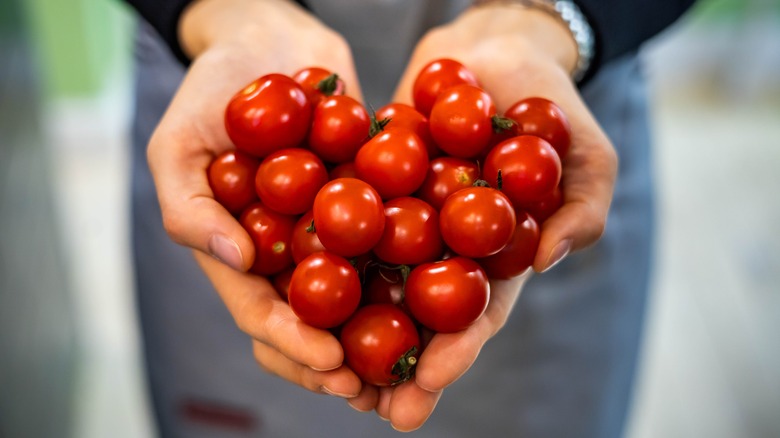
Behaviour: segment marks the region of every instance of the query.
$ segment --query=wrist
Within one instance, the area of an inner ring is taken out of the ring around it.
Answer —
[[[233,44],[243,42],[259,43],[273,33],[281,30],[283,26],[292,26],[291,20],[300,21],[317,22],[296,3],[290,0],[195,0],[185,8],[179,19],[178,33],[181,50],[192,60],[209,48],[219,44]]]
[[[576,81],[580,80],[588,70],[593,53],[594,40],[592,30],[576,4],[569,0],[473,0],[473,10],[492,9],[495,13],[510,14],[520,17],[515,31],[543,53],[548,55]]]

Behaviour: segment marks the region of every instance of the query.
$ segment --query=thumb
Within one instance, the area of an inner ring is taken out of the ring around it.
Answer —
[[[174,136],[158,131],[153,135],[147,150],[147,157],[154,180],[162,213],[163,223],[166,231],[173,241],[212,256],[235,270],[245,271],[252,266],[255,254],[253,242],[248,234],[234,217],[215,200],[208,182],[207,169],[214,156],[204,147],[195,147],[193,139],[178,139]]]

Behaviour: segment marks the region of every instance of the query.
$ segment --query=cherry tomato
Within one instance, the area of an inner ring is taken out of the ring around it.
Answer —
[[[331,169],[329,173],[329,180],[332,180],[340,178],[357,178],[357,174],[355,168],[354,162],[346,162],[348,163],[343,163]]]
[[[325,161],[333,163],[342,163],[352,161],[359,148],[365,143],[368,138],[370,125],[370,118],[364,107],[356,100],[348,96],[331,96],[324,99],[315,107],[308,139],[309,148]]]
[[[449,59],[440,59],[431,62],[422,69],[416,78],[412,90],[415,109],[427,117],[431,112],[435,101],[440,94],[447,89],[453,86],[463,84],[467,84],[475,86],[479,86],[476,76],[463,65],[457,61]]]
[[[414,132],[408,129],[399,127],[394,129],[384,131],[374,137],[361,147],[355,158],[355,167],[358,177],[376,189],[383,199],[389,199],[410,195],[419,188],[425,178],[428,164],[428,157],[424,144]]]
[[[497,113],[491,97],[483,90],[471,85],[459,85],[449,88],[443,92],[436,101],[431,112],[429,121],[431,134],[438,147],[448,155],[461,158],[472,158],[478,156],[489,144],[493,135],[493,118]]]
[[[310,67],[301,70],[294,74],[293,78],[302,88],[311,104],[315,106],[326,97],[334,95],[343,95],[345,91],[345,84],[338,76],[323,68],[317,67]]]
[[[260,162],[251,156],[238,151],[227,151],[214,158],[208,169],[209,184],[214,194],[214,198],[232,214],[238,215],[251,204],[258,200],[254,185],[254,177]]]
[[[442,154],[436,146],[430,133],[428,119],[412,107],[402,103],[390,103],[376,111],[375,117],[378,121],[387,120],[387,123],[384,128],[389,129],[400,127],[404,127],[413,131],[424,143],[430,159]]]
[[[415,366],[420,353],[420,339],[415,325],[406,313],[392,304],[374,304],[360,308],[341,329],[340,341],[344,350],[345,362],[364,382],[377,386],[387,386],[399,384],[412,378]]]
[[[560,107],[550,100],[539,97],[531,97],[519,101],[507,110],[505,117],[512,119],[517,123],[516,129],[517,135],[535,135],[548,141],[562,160],[567,155],[571,141],[571,128],[568,119]]]
[[[450,157],[439,157],[430,162],[425,180],[417,192],[416,196],[425,201],[437,210],[440,210],[448,196],[461,189],[471,187],[479,177],[479,169],[476,162],[467,160]]]
[[[394,264],[406,264],[413,265],[436,260],[443,252],[443,244],[439,228],[439,215],[435,209],[420,199],[409,197],[400,197],[388,201],[383,205],[386,219],[383,236],[373,248],[374,254],[383,261]]]
[[[517,225],[510,241],[501,251],[486,258],[477,260],[484,269],[489,278],[502,279],[510,279],[523,273],[533,264],[540,238],[540,230],[535,220],[527,212],[517,212]]]
[[[324,164],[311,151],[297,148],[291,148],[275,152],[266,157],[260,165],[255,178],[255,185],[257,193],[264,204],[278,212],[286,214],[301,214],[311,209],[315,197],[321,187],[328,182],[328,173]]]
[[[284,301],[288,301],[288,294],[290,281],[295,268],[291,266],[273,276],[273,286],[276,291],[279,295]]]
[[[313,214],[311,210],[300,218],[295,225],[292,236],[291,245],[292,256],[295,263],[299,263],[304,259],[313,253],[325,250],[317,235],[316,230],[313,225]]]
[[[346,259],[325,251],[312,254],[297,265],[291,279],[288,292],[288,298],[291,309],[302,321],[314,327],[326,329],[335,327],[342,324],[352,315],[359,305],[361,294],[360,281],[356,270]]]
[[[266,276],[272,275],[281,271],[293,263],[290,247],[292,234],[295,223],[295,217],[278,213],[269,208],[260,202],[249,206],[240,217],[240,222],[247,231],[254,242],[255,250],[255,259],[250,271],[256,274]]]
[[[536,221],[538,224],[542,224],[560,208],[563,204],[563,195],[559,185],[549,194],[539,201],[515,205],[516,209],[521,209],[528,212]]]
[[[441,333],[451,333],[465,329],[479,319],[486,309],[490,295],[490,289],[488,277],[478,263],[468,258],[455,256],[446,260],[421,265],[412,270],[407,280],[405,288],[405,303],[415,319],[433,331]]]
[[[369,252],[382,236],[385,224],[385,218],[383,204],[379,195],[370,185],[363,181],[352,178],[339,178],[328,183],[320,190],[315,199],[313,209],[313,214],[318,237],[327,250],[344,257],[352,257]]]
[[[498,190],[488,187],[470,187],[459,191],[449,196],[445,202],[440,212],[440,230],[445,243],[456,253],[466,257],[481,258],[497,253],[509,242],[516,225],[516,215],[508,198]]]
[[[293,79],[280,74],[269,74],[254,81],[236,94],[228,104],[225,115],[225,126],[228,134],[237,149],[261,158],[277,150],[298,146],[306,136],[311,119],[312,108],[303,90]]]
[[[401,269],[394,269],[383,267],[379,267],[370,270],[363,289],[362,298],[364,304],[394,304],[404,309],[403,299],[404,297],[404,280]]]
[[[491,150],[486,159],[483,169],[483,178],[493,187],[498,187],[498,174],[500,170],[502,179],[501,190],[516,205],[539,201],[548,196],[559,184],[562,171],[561,162],[557,154],[547,141],[535,136],[524,135],[502,142]]]

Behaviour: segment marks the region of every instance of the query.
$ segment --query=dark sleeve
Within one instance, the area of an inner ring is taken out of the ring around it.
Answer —
[[[190,60],[181,49],[178,38],[178,23],[180,15],[186,7],[192,0],[124,0],[129,4],[157,31],[175,56],[184,64],[188,65]],[[298,0],[297,2],[306,8],[305,0]]]
[[[596,45],[595,58],[588,73],[594,73],[603,64],[622,55],[635,50],[644,42],[664,29],[677,19],[693,4],[695,0],[575,0],[589,21],[596,35]]]

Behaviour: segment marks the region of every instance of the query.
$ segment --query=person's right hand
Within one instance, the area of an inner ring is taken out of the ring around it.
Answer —
[[[347,94],[360,100],[361,96],[350,49],[342,37],[326,27],[297,5],[287,0],[197,0],[185,10],[179,22],[180,39],[183,50],[193,61],[180,87],[150,140],[147,156],[156,187],[166,231],[175,242],[193,248],[197,259],[240,328],[253,338],[255,357],[264,369],[312,390],[347,396],[357,395],[361,388],[360,380],[347,368],[342,366],[343,354],[338,340],[327,331],[316,329],[302,323],[264,278],[244,272],[252,265],[255,253],[252,240],[234,217],[215,200],[207,179],[207,168],[216,155],[233,147],[224,127],[224,111],[232,96],[251,81],[268,73],[292,74],[305,67],[319,66],[338,73],[345,83]]]

